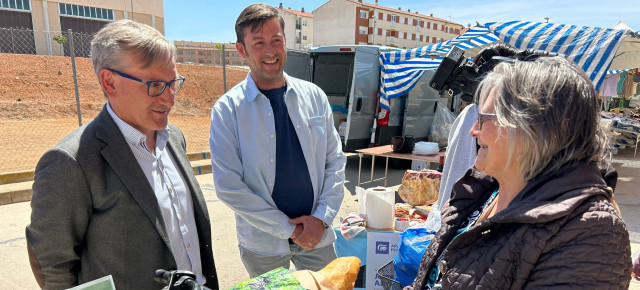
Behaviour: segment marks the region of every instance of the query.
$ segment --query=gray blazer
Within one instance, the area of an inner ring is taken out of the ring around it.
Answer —
[[[57,289],[67,288],[112,274],[117,289],[161,289],[163,285],[153,280],[155,269],[176,269],[176,263],[170,250],[168,237],[156,196],[119,129],[107,111],[106,106],[94,120],[71,133],[58,144],[43,155],[36,168],[33,187],[31,223],[26,227],[26,236],[32,270],[42,288]],[[203,273],[207,280],[206,286],[218,290],[218,283],[211,245],[211,227],[205,200],[186,155],[184,135],[176,126],[170,124],[170,137],[168,147],[189,187],[194,206],[193,210],[199,237]]]

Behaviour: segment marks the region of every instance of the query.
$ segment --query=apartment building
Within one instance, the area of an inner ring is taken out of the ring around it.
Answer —
[[[40,0],[1,0],[0,5],[0,37],[6,39],[16,39],[12,42],[0,42],[0,52],[6,52],[51,55],[69,55],[69,45],[57,42],[54,37],[60,42],[60,36],[67,38],[66,32],[70,28],[74,34],[74,44],[76,56],[88,56],[91,36],[109,22],[121,19],[129,19],[150,25],[164,34],[164,19],[163,0],[138,0],[134,1],[118,0],[60,0],[56,1]]]
[[[176,63],[210,65],[222,65],[222,44],[207,42],[181,41],[174,41],[176,48]],[[235,43],[224,43],[224,57],[226,65],[243,66],[247,66],[247,62],[241,57],[236,48]]]
[[[375,0],[375,4],[367,3],[360,0],[330,0],[313,11],[314,20],[313,45],[317,46],[343,44],[359,44],[382,45],[406,49],[439,43],[457,37],[465,26],[460,24],[435,17],[431,14],[427,15],[409,9],[403,10],[400,6],[397,9],[378,5],[379,1]]]
[[[307,50],[313,45],[313,14],[305,11],[304,6],[300,11],[291,9],[290,7],[284,9],[281,2],[278,8],[284,20],[285,23],[286,49]]]

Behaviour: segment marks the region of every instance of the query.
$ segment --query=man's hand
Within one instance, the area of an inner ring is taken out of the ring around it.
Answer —
[[[298,235],[299,237],[303,230],[303,228],[302,224],[296,224],[296,226],[293,233],[289,238],[293,240],[297,239]]]
[[[296,237],[292,238],[294,242],[306,250],[310,250],[314,248],[320,241],[326,229],[322,220],[312,216],[302,216],[297,218],[289,220],[289,223],[298,225],[296,227],[296,231],[299,225],[303,226],[302,227],[302,233]]]

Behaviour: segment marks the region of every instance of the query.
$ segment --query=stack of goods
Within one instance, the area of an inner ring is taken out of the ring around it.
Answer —
[[[404,219],[408,219],[409,221],[413,221],[420,222],[425,221],[429,213],[431,206],[412,206],[406,203],[397,203],[395,206],[395,216],[397,220],[399,218]]]
[[[431,206],[413,206],[406,203],[396,203],[395,206],[395,220],[394,227],[396,231],[403,231],[407,228],[418,224],[426,222],[428,216],[431,209]]]
[[[418,206],[425,205],[429,205],[437,201],[442,173],[432,170],[420,170],[422,171],[407,170],[405,174],[401,185],[398,190],[398,193],[403,200],[410,205]]]

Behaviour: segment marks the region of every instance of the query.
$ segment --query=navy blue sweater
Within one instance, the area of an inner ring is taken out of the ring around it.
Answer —
[[[270,101],[274,117],[276,136],[276,170],[274,186],[272,195],[277,207],[291,219],[306,215],[310,215],[313,205],[314,194],[308,169],[302,149],[296,132],[288,113],[284,98],[286,91],[286,85],[280,88],[269,90],[260,90]]]

